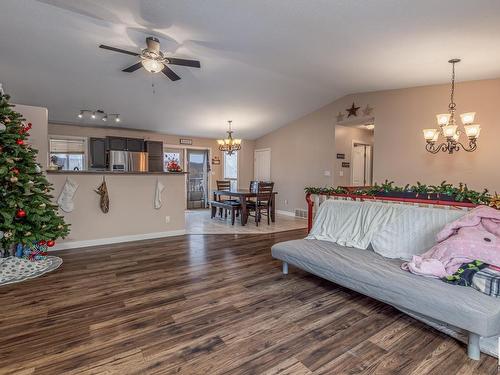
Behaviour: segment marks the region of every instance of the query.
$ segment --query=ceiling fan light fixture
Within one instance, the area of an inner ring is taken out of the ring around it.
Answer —
[[[158,73],[162,71],[165,65],[161,62],[153,59],[143,59],[141,63],[145,70],[151,73]]]

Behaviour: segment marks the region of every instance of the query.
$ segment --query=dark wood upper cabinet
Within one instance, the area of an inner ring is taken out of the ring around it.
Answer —
[[[142,139],[131,138],[119,137],[113,137],[111,136],[106,138],[107,142],[107,150],[118,151],[144,152],[144,140]]]
[[[106,169],[106,138],[89,138],[89,145],[90,157],[89,164],[90,168],[95,169]]]
[[[122,137],[108,137],[106,138],[107,144],[107,148],[108,150],[119,151],[125,151],[127,148],[127,139]]]
[[[147,141],[145,142],[146,150],[150,156],[154,156],[159,157],[163,156],[163,142],[159,141]]]
[[[128,138],[126,140],[126,149],[127,151],[136,152],[143,152],[144,150],[144,140],[142,139]]]

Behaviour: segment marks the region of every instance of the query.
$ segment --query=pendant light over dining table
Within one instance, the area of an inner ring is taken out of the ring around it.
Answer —
[[[227,152],[227,154],[231,155],[236,151],[240,150],[241,148],[241,139],[235,139],[231,136],[233,132],[231,126],[233,121],[229,120],[228,122],[229,126],[229,130],[227,132],[228,136],[224,139],[221,139],[217,140],[217,142],[219,146],[219,150],[223,152]]]
[[[452,59],[448,62],[452,64],[452,76],[450,102],[448,106],[448,113],[440,114],[436,115],[439,128],[422,129],[426,143],[426,150],[431,153],[435,154],[440,151],[447,152],[450,154],[461,149],[468,152],[474,152],[477,148],[477,141],[481,129],[479,124],[474,123],[475,112],[464,113],[460,115],[468,142],[468,146],[460,142],[460,137],[462,133],[458,128],[455,117],[456,105],[454,101],[455,83],[455,64],[460,62],[460,59]],[[444,142],[437,144],[440,134],[445,138]]]

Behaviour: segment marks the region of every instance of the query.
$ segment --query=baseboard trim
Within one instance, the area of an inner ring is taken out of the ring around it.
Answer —
[[[294,212],[282,210],[276,210],[276,213],[279,215],[294,217],[301,219],[305,219],[306,218],[297,217]]]
[[[166,237],[177,236],[186,234],[186,229],[176,230],[170,231],[149,233],[143,234],[122,236],[78,241],[71,241],[59,243],[49,250],[52,251],[81,248],[93,246],[105,245],[119,243],[143,240],[161,238]]]

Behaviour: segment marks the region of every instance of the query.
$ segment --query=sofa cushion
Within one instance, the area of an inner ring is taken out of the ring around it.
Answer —
[[[399,258],[405,260],[410,260],[413,255],[420,255],[432,247],[436,242],[436,235],[445,225],[463,216],[467,212],[463,210],[421,207],[415,206],[409,206],[409,209],[403,212],[395,218],[389,223],[383,226],[373,237],[371,243],[373,250],[383,256],[390,258]]]
[[[317,240],[296,240],[275,244],[272,248],[272,256],[304,270],[358,292],[399,308],[407,309],[427,317],[450,324],[485,337],[500,335],[500,304],[496,298],[485,295],[473,289],[444,283],[440,280],[417,276],[401,269],[401,261],[396,259],[387,259],[371,251],[344,247],[332,242]]]

